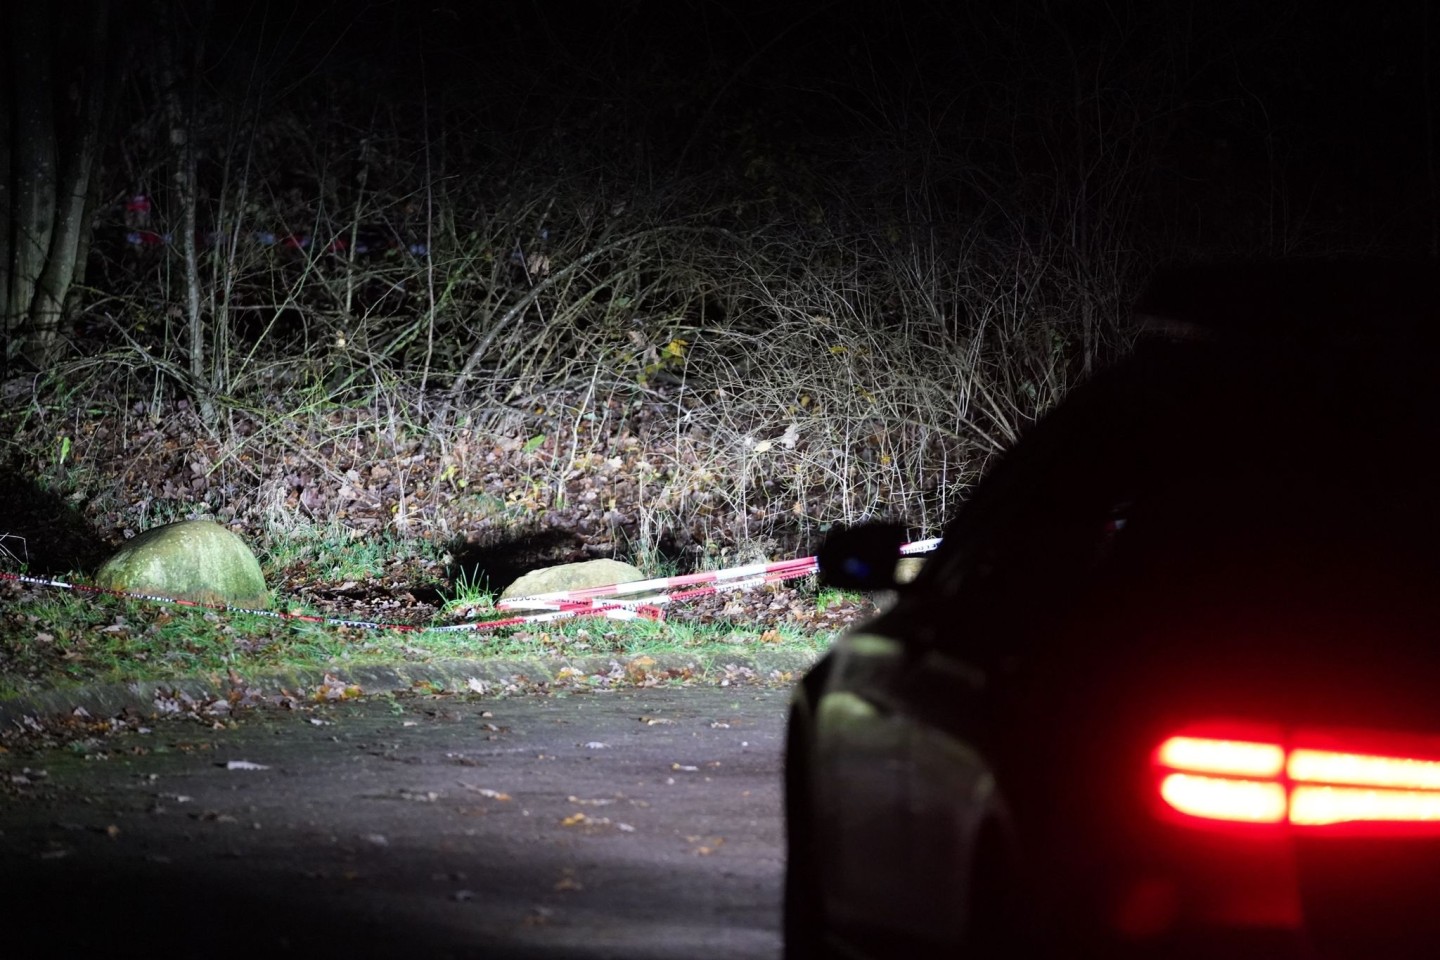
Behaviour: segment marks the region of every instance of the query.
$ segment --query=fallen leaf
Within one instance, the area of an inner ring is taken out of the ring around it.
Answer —
[[[489,788],[478,787],[473,785],[461,783],[461,786],[470,791],[478,794],[484,797],[502,802],[507,802],[513,799],[509,794]]]
[[[700,844],[695,848],[694,853],[699,856],[710,856],[727,841],[722,837],[686,836],[686,841],[693,844]]]
[[[481,766],[485,765],[483,761],[458,753],[452,753],[445,754],[446,759],[463,766]]]
[[[191,819],[201,820],[210,822],[221,823],[234,823],[238,822],[237,818],[232,815],[211,810],[200,813],[191,815]]]
[[[656,660],[648,655],[644,655],[634,658],[625,664],[625,674],[634,682],[642,682],[647,678],[649,670],[656,666]]]
[[[348,684],[332,674],[326,673],[322,683],[317,686],[311,695],[310,699],[316,702],[330,702],[355,699],[363,696],[363,689],[357,684]]]

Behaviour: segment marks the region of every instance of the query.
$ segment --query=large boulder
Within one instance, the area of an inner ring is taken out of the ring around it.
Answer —
[[[189,520],[150,528],[131,539],[98,570],[96,583],[108,589],[210,603],[267,609],[271,602],[258,562],[243,540],[225,528],[207,520]]]
[[[632,582],[645,579],[644,574],[637,568],[629,564],[611,559],[596,559],[541,568],[525,574],[506,587],[499,596],[500,600],[566,591],[572,591],[607,585]]]

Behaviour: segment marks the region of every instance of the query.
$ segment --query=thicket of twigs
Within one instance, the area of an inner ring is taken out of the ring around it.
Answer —
[[[200,258],[191,273],[179,253],[170,146],[140,119],[109,171],[111,204],[101,214],[71,356],[35,380],[36,411],[47,397],[161,414],[181,399],[204,412],[204,429],[223,443],[261,423],[284,424],[250,452],[279,459],[337,408],[373,410],[376,426],[364,436],[375,457],[433,456],[436,490],[456,436],[526,437],[537,413],[563,425],[612,420],[639,401],[649,408],[646,447],[659,455],[630,544],[644,550],[665,536],[734,546],[757,540],[809,545],[827,525],[881,515],[905,518],[917,534],[938,532],[982,467],[1077,381],[1127,348],[1127,305],[1150,268],[1214,210],[1174,194],[1177,163],[1199,177],[1212,161],[1155,98],[1171,95],[1157,82],[1147,103],[1111,81],[1137,64],[1101,47],[1068,52],[1070,67],[1044,72],[1034,51],[1013,51],[1016,83],[996,87],[985,110],[945,113],[944,94],[894,99],[886,88],[842,100],[800,89],[783,98],[723,101],[726,78],[692,92],[613,84],[603,101],[538,73],[497,76],[483,112],[442,91],[398,102],[392,89],[311,87],[280,100],[253,86],[221,89],[191,116]],[[1267,197],[1225,183],[1224,224],[1205,223],[1209,241],[1235,251],[1262,239]],[[576,429],[547,465],[557,491],[587,450]],[[203,339],[190,337],[185,304],[197,288]],[[148,212],[122,200],[140,192],[152,198]],[[1139,69],[1168,70],[1163,49]]]

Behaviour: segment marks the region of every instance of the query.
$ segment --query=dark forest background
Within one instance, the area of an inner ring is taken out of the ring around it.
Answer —
[[[831,523],[887,514],[933,534],[987,461],[1087,373],[1124,352],[1132,340],[1129,305],[1156,265],[1172,261],[1354,256],[1435,257],[1440,236],[1434,131],[1432,16],[1426,3],[1079,2],[734,4],[700,0],[582,4],[76,1],[7,4],[0,16],[6,58],[0,95],[0,280],[4,469],[72,502],[108,537],[179,516],[211,515],[261,535],[307,523],[446,538],[514,527],[567,530],[590,553],[663,553],[683,566],[730,553],[806,549]]]

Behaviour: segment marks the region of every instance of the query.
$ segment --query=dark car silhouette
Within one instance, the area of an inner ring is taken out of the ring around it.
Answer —
[[[793,698],[785,772],[788,846],[785,916],[786,957],[1427,957],[1440,955],[1440,383],[1432,267],[1313,263],[1259,268],[1218,267],[1171,272],[1140,303],[1151,331],[1129,358],[1077,389],[1021,438],[974,490],[922,572],[888,611],[844,637],[801,681]],[[890,590],[902,529],[877,524],[834,535],[821,553],[822,573],[839,586]]]

